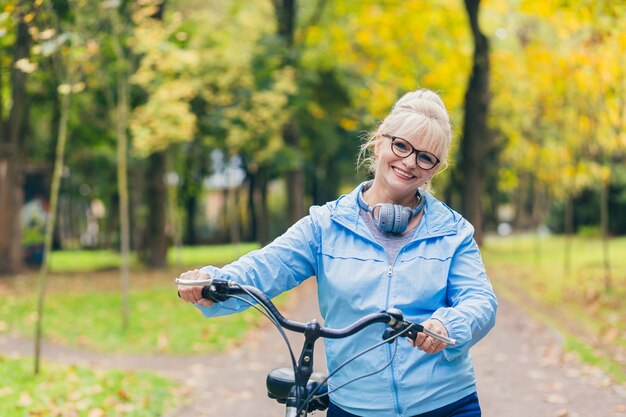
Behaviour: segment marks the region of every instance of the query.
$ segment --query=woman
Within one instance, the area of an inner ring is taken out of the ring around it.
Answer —
[[[317,278],[319,303],[325,326],[336,328],[344,327],[365,315],[394,307],[400,309],[408,320],[419,322],[432,331],[457,340],[453,347],[420,333],[414,342],[398,344],[396,355],[390,366],[385,367],[393,352],[391,345],[382,346],[352,362],[329,380],[329,391],[361,376],[385,368],[382,372],[355,381],[331,394],[331,403],[327,416],[395,417],[404,416],[442,417],[461,416],[481,416],[469,350],[494,326],[497,301],[486,274],[477,244],[473,238],[473,227],[459,215],[426,191],[432,179],[445,165],[451,139],[449,116],[439,96],[428,89],[405,94],[362,147],[361,159],[374,174],[374,179],[358,186],[354,191],[320,207],[312,207],[309,214],[269,245],[220,269],[210,266],[183,274],[183,278],[204,279],[207,275],[256,286],[271,297],[296,286],[313,275]],[[356,353],[379,342],[383,327],[338,340],[325,340],[325,351],[330,372]],[[201,287],[178,287],[179,294],[186,301],[196,304],[208,318],[245,309],[245,304],[232,299],[215,305],[201,296]]]

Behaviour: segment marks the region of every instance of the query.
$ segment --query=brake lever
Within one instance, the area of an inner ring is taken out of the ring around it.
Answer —
[[[404,334],[414,342],[418,333],[422,332],[435,339],[445,343],[452,346],[456,344],[456,340],[434,332],[426,328],[420,324],[410,323],[408,331]],[[387,328],[383,334],[383,340],[388,339],[397,334],[401,332],[393,329],[394,328]],[[390,344],[393,341],[389,341]]]
[[[213,281],[213,278],[211,278],[203,280],[190,280],[186,279],[176,278],[175,281],[176,284],[182,286],[208,286],[212,285]]]
[[[445,343],[449,345],[456,345],[456,340],[448,337],[441,334],[436,333],[428,329],[421,325],[417,324],[412,324],[409,331],[407,333],[407,337],[410,337],[413,341],[417,337],[417,333],[422,332],[432,338]],[[419,329],[415,332],[414,329]]]

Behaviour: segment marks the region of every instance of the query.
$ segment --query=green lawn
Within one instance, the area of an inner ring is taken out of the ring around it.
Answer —
[[[571,257],[566,257],[567,240],[563,237],[542,237],[527,235],[505,237],[488,236],[482,251],[490,276],[497,290],[515,301],[521,306],[558,329],[565,337],[567,347],[578,352],[585,361],[603,367],[622,382],[626,382],[626,302],[626,238],[613,238],[609,243],[610,286],[607,286],[601,240],[597,238],[576,237],[570,240]]]
[[[194,306],[180,301],[176,295],[174,277],[187,269],[207,264],[224,264],[237,258],[247,251],[257,248],[257,244],[242,244],[205,247],[184,248],[179,254],[185,266],[165,268],[160,270],[138,269],[131,274],[130,311],[130,327],[124,332],[121,326],[121,298],[119,288],[119,271],[109,269],[97,272],[86,272],[85,270],[101,269],[105,264],[109,267],[120,260],[115,256],[96,251],[55,252],[51,260],[56,263],[56,270],[68,271],[51,275],[44,313],[44,330],[46,338],[62,344],[80,346],[99,351],[187,354],[220,350],[238,342],[250,326],[260,320],[261,316],[252,309],[244,313],[206,320]],[[9,289],[0,292],[0,333],[12,332],[30,337],[34,332],[36,297],[34,290],[35,275],[12,278]]]
[[[121,329],[121,305],[119,293],[110,291],[86,291],[62,293],[54,291],[48,295],[45,306],[44,325],[46,338],[61,344],[86,347],[94,351],[144,353],[168,353],[183,354],[216,351],[238,342],[249,327],[262,317],[252,310],[239,314],[209,320],[204,318],[198,310],[190,304],[181,302],[176,295],[175,286],[163,283],[148,289],[133,289],[130,298],[130,325],[126,332]],[[36,300],[34,296],[23,295],[18,297],[0,297],[0,329],[30,337],[34,332],[34,313]]]
[[[219,245],[172,248],[168,251],[168,261],[170,265],[175,265],[191,267],[195,267],[213,264],[223,264],[235,259],[259,247],[257,243],[242,243],[231,245]],[[119,268],[121,264],[121,259],[118,252],[110,250],[73,250],[71,251],[53,251],[50,257],[50,271],[54,273],[89,272],[100,270],[113,269]],[[131,253],[131,266],[134,270],[141,267],[135,253]]]
[[[185,270],[208,264],[224,264],[257,247],[256,243],[189,248],[170,252],[170,263],[177,266],[156,270],[142,268],[135,260],[132,265],[130,302],[131,312],[130,328],[123,332],[121,326],[121,298],[119,292],[119,256],[111,251],[88,251],[54,252],[51,257],[52,272],[49,277],[44,316],[44,334],[47,339],[63,344],[84,347],[96,351],[186,354],[219,350],[238,342],[249,327],[261,318],[258,313],[248,312],[223,318],[207,320],[191,305],[181,302],[176,295],[174,277]],[[33,376],[33,360],[9,358],[0,355],[0,417],[55,416],[97,417],[106,416],[155,417],[165,414],[185,393],[172,381],[147,372],[99,371],[81,367],[44,363],[40,375]],[[31,272],[0,280],[0,333],[14,333],[29,337],[34,334],[37,272]]]
[[[76,366],[66,366],[44,363],[40,375],[32,376],[32,360],[20,359],[10,359],[0,355],[0,417],[11,417],[38,416],[43,417],[66,416],[86,417],[107,416],[156,417],[173,408],[182,391],[173,381],[147,372],[98,371]]]

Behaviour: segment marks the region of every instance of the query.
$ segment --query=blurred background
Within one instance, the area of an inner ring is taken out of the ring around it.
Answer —
[[[399,96],[421,87],[439,92],[451,113],[454,139],[448,168],[433,180],[433,193],[472,222],[490,278],[501,301],[496,337],[485,340],[485,361],[506,371],[505,377],[488,375],[481,401],[529,415],[528,401],[547,410],[534,415],[583,416],[626,412],[626,189],[626,5],[623,0],[543,0],[0,0],[0,415],[5,416],[156,416],[200,397],[189,395],[189,366],[207,361],[197,353],[222,352],[212,364],[225,375],[231,361],[223,359],[245,340],[248,330],[259,325],[261,315],[241,314],[207,322],[176,297],[172,278],[188,268],[225,264],[270,241],[305,215],[311,205],[331,201],[369,177],[355,165],[362,136],[377,128]],[[532,315],[559,334],[547,347],[519,331]],[[569,384],[593,375],[606,397],[584,387],[590,402]],[[220,391],[218,397],[235,408],[254,397],[270,406],[263,393],[245,398]],[[118,354],[179,355],[149,364],[128,355],[122,367]],[[537,367],[551,363],[562,379],[537,381]],[[291,314],[301,307],[297,293],[276,301]],[[46,364],[47,372],[40,372],[41,345],[45,337],[49,357],[66,365]],[[517,348],[509,359],[502,359],[502,340]],[[511,389],[514,385],[536,390],[527,395]],[[573,364],[575,356],[585,364],[580,372]],[[127,371],[146,367],[151,375]],[[509,300],[523,309],[509,309]]]
[[[145,265],[163,266],[168,247],[220,243],[253,242],[266,243],[306,213],[309,206],[330,201],[368,177],[354,165],[362,135],[376,127],[403,93],[422,87],[440,92],[452,116],[455,137],[449,168],[434,180],[434,193],[474,223],[479,243],[491,233],[582,234],[606,238],[626,233],[626,5],[613,1],[479,1],[313,0],[309,1],[177,0],[2,0],[0,18],[0,273],[12,273],[41,262],[46,223],[53,202],[56,209],[52,249],[118,249],[124,241]]]

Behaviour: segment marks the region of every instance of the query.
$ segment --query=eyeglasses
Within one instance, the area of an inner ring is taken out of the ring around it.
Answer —
[[[416,163],[421,169],[430,170],[434,168],[440,161],[436,156],[429,152],[415,149],[408,141],[402,138],[386,134],[381,135],[391,140],[391,150],[397,157],[406,158],[415,152],[416,158]]]

